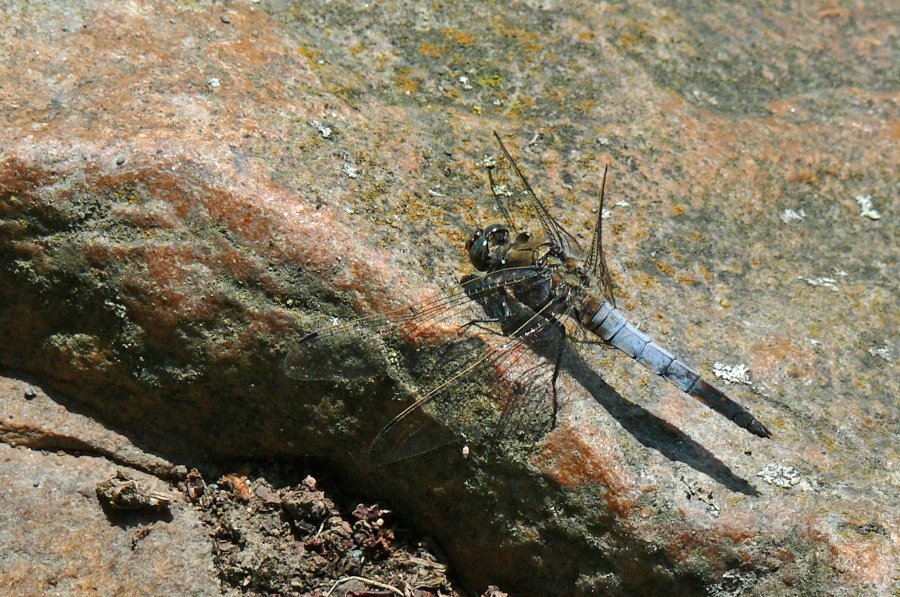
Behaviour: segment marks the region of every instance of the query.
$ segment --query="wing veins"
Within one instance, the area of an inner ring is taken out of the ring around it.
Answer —
[[[511,365],[515,363],[531,350],[521,351],[517,350],[528,342],[531,337],[538,335],[552,325],[555,318],[546,319],[544,312],[548,311],[558,301],[554,300],[550,302],[539,311],[535,312],[514,331],[509,336],[514,342],[506,343],[499,347],[490,347],[477,356],[472,363],[464,367],[458,372],[433,388],[424,396],[409,406],[391,420],[379,433],[370,445],[369,452],[373,451],[376,445],[398,424],[412,413],[433,401],[455,382],[489,365],[495,365],[502,372],[507,371]],[[513,354],[517,355],[511,362],[503,365],[504,361]],[[535,320],[544,322],[535,328],[529,329]]]
[[[533,205],[537,211],[543,230],[548,237],[570,255],[573,247],[580,253],[580,246],[577,240],[560,225],[553,217],[544,203],[537,197],[530,184],[508,151],[499,135],[494,130],[494,134],[507,160],[511,165],[525,188]]]

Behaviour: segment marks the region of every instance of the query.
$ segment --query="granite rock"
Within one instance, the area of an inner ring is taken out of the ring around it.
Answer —
[[[0,363],[40,378],[90,416],[166,462],[311,458],[435,536],[462,582],[482,592],[489,583],[522,594],[889,594],[898,590],[898,402],[898,139],[900,135],[896,9],[888,2],[816,8],[764,4],[746,10],[720,4],[517,3],[501,14],[491,5],[464,3],[113,3],[43,3],[39,11],[6,5],[0,30],[7,41],[0,70]],[[635,322],[718,384],[750,376],[725,388],[773,431],[772,441],[756,439],[635,366],[603,351],[584,351],[592,376],[563,375],[557,426],[528,452],[507,453],[473,445],[468,460],[447,449],[381,469],[364,459],[365,446],[389,418],[397,385],[386,371],[361,384],[298,383],[283,376],[280,360],[301,334],[333,318],[383,312],[449,287],[467,270],[461,245],[473,228],[496,220],[481,160],[497,153],[490,131],[499,130],[537,189],[565,225],[582,238],[589,236],[603,164],[611,164],[606,248],[624,307]]]

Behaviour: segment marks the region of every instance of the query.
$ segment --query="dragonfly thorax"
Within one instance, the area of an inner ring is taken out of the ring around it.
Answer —
[[[513,230],[507,225],[496,224],[476,231],[467,242],[466,247],[471,263],[478,271],[493,272],[504,269],[531,267],[538,265],[541,260],[552,258],[559,253],[554,244],[534,237],[530,232],[520,232],[511,240]]]

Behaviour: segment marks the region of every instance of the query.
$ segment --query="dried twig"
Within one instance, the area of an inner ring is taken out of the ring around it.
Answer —
[[[355,580],[393,592],[402,597],[405,595],[398,589],[390,585],[362,577],[356,576],[349,576],[338,580],[325,595],[324,597],[329,597],[338,585],[351,580]]]

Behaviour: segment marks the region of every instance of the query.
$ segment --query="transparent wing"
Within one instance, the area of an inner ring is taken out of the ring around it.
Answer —
[[[498,134],[494,131],[495,136],[505,157],[512,167],[526,190],[530,202],[537,212],[543,229],[548,239],[553,241],[568,255],[581,254],[581,247],[577,240],[553,217],[544,203],[537,197],[528,181],[506,148]]]
[[[495,295],[501,296],[507,284],[542,284],[546,280],[541,271],[531,268],[520,268],[515,270],[504,270],[467,280],[454,292],[438,295],[429,300],[390,312],[332,324],[313,331],[302,338],[287,354],[282,366],[287,376],[299,380],[328,380],[355,379],[373,376],[384,370],[386,355],[367,354],[364,344],[376,336],[423,343],[439,338],[462,337],[478,324],[490,324],[489,319],[502,319],[502,314],[486,315],[478,305],[494,303],[489,298]]]
[[[604,210],[605,192],[605,186],[608,169],[608,164],[604,170],[601,186],[600,202],[597,220],[592,239],[590,253],[588,257],[587,264],[588,269],[592,272],[599,281],[601,291],[605,299],[615,306],[614,285],[612,277],[606,263],[603,246],[602,231],[602,222]]]
[[[461,437],[477,442],[497,434],[498,427],[520,428],[519,420],[547,417],[550,394],[547,360],[529,350],[529,345],[551,328],[552,322],[537,314],[515,320],[507,301],[509,284],[523,288],[547,283],[546,274],[535,267],[503,270],[465,280],[458,290],[417,305],[387,313],[334,324],[307,334],[286,356],[283,367],[287,376],[301,380],[350,380],[401,370],[409,372],[414,400],[386,426],[371,445],[377,462],[390,462],[428,451]],[[403,341],[398,346],[416,345],[419,349],[405,350],[407,358],[402,368],[395,365],[403,356],[384,347],[391,342],[377,342],[395,337]],[[520,409],[529,409],[533,413],[525,416]],[[385,350],[371,350],[380,344]]]
[[[553,406],[551,388],[552,364],[532,352],[526,339],[491,338],[483,345],[483,349],[463,355],[449,355],[445,346],[439,360],[443,363],[453,363],[455,374],[433,385],[393,418],[374,439],[369,448],[370,455],[378,464],[386,464],[421,454],[455,441],[471,442],[476,445],[492,445],[511,438],[521,442],[535,442],[552,425]]]

